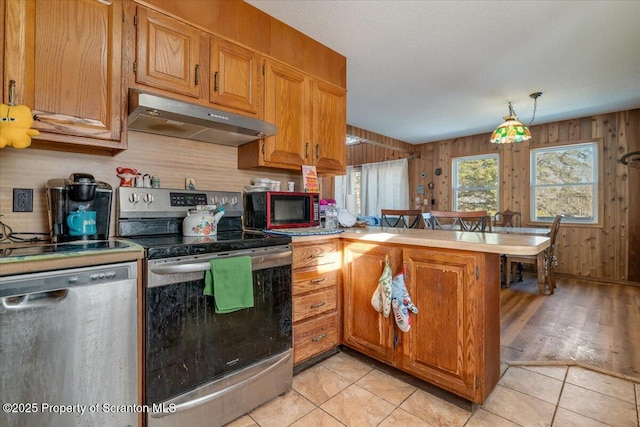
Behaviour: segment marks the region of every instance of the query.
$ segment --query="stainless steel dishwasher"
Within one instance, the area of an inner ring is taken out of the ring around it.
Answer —
[[[137,263],[130,262],[73,269],[0,277],[0,399],[3,406],[0,415],[0,426],[133,426],[138,424],[138,414],[143,409],[138,406],[137,285]]]

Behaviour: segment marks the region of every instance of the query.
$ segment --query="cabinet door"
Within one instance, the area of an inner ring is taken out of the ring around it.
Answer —
[[[424,249],[405,249],[404,260],[407,264],[406,285],[412,300],[419,310],[418,314],[410,314],[412,325],[403,344],[401,368],[432,383],[473,400],[478,362],[476,348],[483,344],[476,342],[478,338],[474,332],[474,310],[478,310],[473,291],[476,261],[472,253],[441,250],[435,251]]]
[[[277,127],[277,135],[265,139],[262,154],[265,165],[286,167],[298,170],[302,164],[308,164],[312,160],[307,160],[309,153],[310,147],[305,145],[305,136],[309,133],[306,127],[308,122],[306,118],[308,113],[307,102],[308,91],[307,87],[308,81],[303,74],[285,66],[265,59],[265,108],[264,119],[268,122],[274,123]]]
[[[378,245],[349,242],[344,245],[343,258],[343,344],[379,360],[390,364],[394,364],[394,321],[392,315],[385,317],[371,306],[371,299],[378,285],[378,280],[384,268],[386,258],[389,257],[394,272],[401,267],[402,250],[384,247]]]
[[[137,32],[136,82],[142,84],[197,98],[200,98],[200,44],[203,33],[197,29],[167,16],[138,6],[136,20]]]
[[[122,39],[122,1],[101,2],[93,0],[72,1],[51,1],[11,0],[6,2],[4,70],[4,102],[9,103],[8,87],[11,80],[16,82],[15,103],[28,105],[39,119],[33,126],[41,132],[39,139],[50,141],[104,146],[110,148],[124,148],[122,128],[123,118]]]
[[[312,120],[313,162],[320,173],[327,173],[344,174],[346,170],[346,91],[338,87],[314,80],[312,84]]]
[[[210,102],[255,114],[258,112],[258,95],[259,55],[255,52],[238,45],[211,36],[210,43],[211,50],[210,77]]]

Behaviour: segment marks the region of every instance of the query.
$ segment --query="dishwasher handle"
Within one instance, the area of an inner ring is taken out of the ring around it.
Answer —
[[[8,310],[25,309],[30,308],[41,307],[57,303],[66,298],[69,292],[67,288],[57,290],[33,293],[21,295],[11,296],[1,298],[2,304],[3,307]]]

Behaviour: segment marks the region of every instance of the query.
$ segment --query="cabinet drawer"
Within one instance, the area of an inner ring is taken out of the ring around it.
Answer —
[[[293,271],[293,296],[295,296],[329,287],[335,287],[337,284],[340,276],[340,272],[336,266],[331,265],[330,268],[324,269],[321,267]]]
[[[336,309],[337,301],[336,288],[335,287],[293,298],[293,322],[297,322],[317,315],[323,313],[333,311]]]
[[[334,241],[326,241],[308,245],[295,245],[293,252],[293,260],[292,267],[293,269],[310,267],[328,264],[332,264],[340,260],[339,246],[338,248],[339,242],[336,238]]]
[[[294,326],[294,364],[301,362],[339,345],[338,320],[338,313],[325,315],[316,319]]]

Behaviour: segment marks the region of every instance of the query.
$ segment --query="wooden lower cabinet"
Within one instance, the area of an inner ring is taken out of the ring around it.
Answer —
[[[312,321],[302,322],[297,325],[294,324],[294,364],[296,365],[313,357],[338,346],[340,340],[338,328],[339,322],[339,316],[337,310],[336,312],[321,316]]]
[[[293,248],[293,328],[294,364],[298,364],[338,346],[340,342],[340,332],[339,327],[340,321],[339,298],[341,278],[340,245],[338,238],[294,243]]]
[[[385,265],[385,259],[389,258],[394,272],[401,267],[402,250],[371,244],[350,242],[343,246],[343,344],[383,362],[393,364],[395,349],[393,319],[375,311],[371,304],[371,298],[378,285],[378,280]]]
[[[474,402],[482,403],[493,389],[499,378],[500,351],[499,298],[499,255],[455,250],[412,247],[394,247],[348,242],[344,246],[344,287],[343,344]],[[405,283],[413,302],[419,310],[418,314],[411,314],[412,327],[406,334],[397,328],[392,314],[386,318],[374,310],[370,303],[371,297],[376,288],[386,257],[390,257],[394,274],[400,272],[406,264]]]

